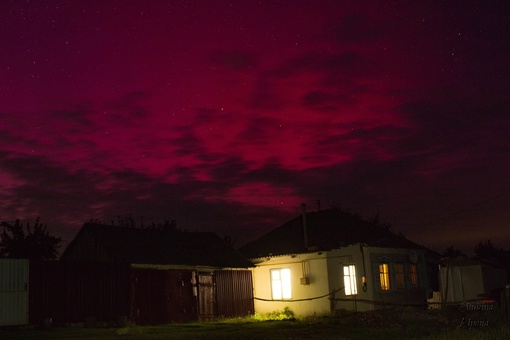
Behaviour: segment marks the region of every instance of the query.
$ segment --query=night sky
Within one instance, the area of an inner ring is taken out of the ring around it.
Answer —
[[[70,242],[84,222],[95,218],[107,223],[130,215],[138,224],[176,219],[178,228],[230,235],[240,246],[298,215],[303,202],[309,210],[334,206],[391,224],[391,230],[439,251],[451,245],[470,252],[478,242],[490,239],[497,246],[510,249],[510,10],[509,1],[35,1],[5,0],[0,2],[0,220],[11,221],[17,218],[33,222],[38,215],[51,232]]]

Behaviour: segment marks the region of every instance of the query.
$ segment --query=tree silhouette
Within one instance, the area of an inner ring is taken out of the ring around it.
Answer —
[[[458,249],[454,248],[453,244],[452,246],[451,244],[445,251],[443,254],[443,256],[447,257],[451,257],[453,258],[461,256],[466,256]]]
[[[502,258],[504,255],[504,250],[493,245],[493,244],[490,239],[488,241],[484,243],[480,242],[476,247],[475,245],[474,251],[477,256],[483,259],[496,262],[501,264],[502,260]]]
[[[12,224],[3,221],[0,225],[3,229],[0,235],[1,239],[0,244],[0,257],[9,258],[49,259],[56,259],[58,256],[58,249],[62,241],[61,238],[51,236],[47,230],[47,226],[41,223],[38,216],[32,229],[28,223],[24,226],[19,219]]]

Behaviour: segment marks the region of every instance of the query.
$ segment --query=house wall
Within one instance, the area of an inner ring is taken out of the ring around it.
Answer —
[[[303,316],[315,314],[326,314],[330,312],[328,272],[326,253],[310,253],[303,254],[280,256],[263,259],[255,259],[257,266],[252,269],[254,286],[254,302],[255,312],[260,313],[265,313],[282,310],[287,307],[296,315]],[[284,300],[273,300],[272,297],[270,271],[277,268],[289,268],[291,272],[291,281],[292,299]],[[307,277],[308,279],[308,284],[302,284],[301,279]]]
[[[367,253],[367,247],[362,248],[365,255],[365,266],[363,266],[363,255],[359,244],[337,249],[328,252],[328,274],[330,291],[335,292],[333,296],[334,300],[332,310],[342,310],[340,309],[359,311],[373,310],[373,304],[365,302],[373,298],[373,291],[368,289],[364,292],[362,279],[364,275],[369,283],[373,281],[371,267]],[[355,265],[357,294],[355,295],[346,295],[344,287],[344,283],[343,266]]]
[[[371,300],[374,309],[382,308],[393,305],[404,306],[415,306],[426,305],[427,293],[429,290],[429,283],[424,251],[417,249],[406,249],[366,247],[365,257],[369,259],[370,265],[371,277],[367,284],[370,295],[372,295]],[[388,263],[389,267],[390,281],[390,289],[386,291],[381,290],[380,274],[378,267],[380,263]],[[395,263],[401,263],[404,267],[405,288],[401,289],[397,287],[395,268]],[[411,287],[409,268],[411,263],[416,264],[418,284],[416,288]],[[417,256],[412,260],[411,252]]]
[[[327,314],[335,310],[369,311],[391,305],[426,305],[428,281],[424,251],[415,249],[416,259],[411,260],[409,255],[411,251],[406,249],[367,247],[356,244],[350,246],[323,252],[270,257],[262,259],[255,259],[256,266],[253,270],[255,305],[255,313],[265,313],[280,310],[287,306],[297,315],[304,316],[314,314]],[[270,270],[279,268],[290,268],[291,274],[292,299],[286,300],[272,300]],[[345,295],[343,267],[348,265],[355,265],[357,294],[353,295]],[[382,292],[378,267],[380,262],[389,263],[390,285],[390,290]],[[395,262],[404,264],[406,285],[401,289],[396,289]],[[416,262],[418,281],[418,288],[411,287],[408,270],[409,265],[412,261]],[[301,284],[300,279],[305,276],[310,280],[308,285]],[[363,276],[366,280],[365,290],[363,283]]]
[[[424,252],[420,250],[413,250],[417,256],[416,261],[418,281],[418,288],[412,288],[409,279],[408,267],[411,262],[410,255],[411,250],[405,249],[370,247],[366,246],[360,247],[360,243],[328,252],[328,273],[330,290],[335,292],[333,310],[342,310],[367,311],[377,309],[389,305],[425,305],[426,301],[428,284],[427,269]],[[343,266],[355,264],[357,295],[346,295],[344,284]],[[390,290],[386,291],[381,290],[379,271],[379,263],[388,263],[390,278]],[[404,267],[404,273],[406,284],[405,289],[396,289],[395,263],[402,263]],[[365,276],[366,285],[362,283]]]

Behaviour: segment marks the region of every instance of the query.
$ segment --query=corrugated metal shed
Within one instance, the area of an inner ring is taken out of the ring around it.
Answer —
[[[5,326],[24,325],[28,324],[28,288],[29,262],[25,259],[0,259],[0,326]]]

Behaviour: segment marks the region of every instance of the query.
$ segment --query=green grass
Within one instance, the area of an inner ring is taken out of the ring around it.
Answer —
[[[478,312],[466,313],[455,310],[426,311],[407,308],[398,308],[359,313],[343,311],[331,316],[295,318],[290,309],[246,318],[230,319],[207,323],[172,324],[156,326],[132,326],[124,328],[112,328],[54,327],[47,329],[36,327],[4,328],[0,330],[0,339],[200,339],[398,339],[510,339],[509,321],[501,319],[497,312],[485,313]],[[466,320],[462,325],[462,318],[472,320],[484,320],[482,324],[471,323],[471,328]]]

